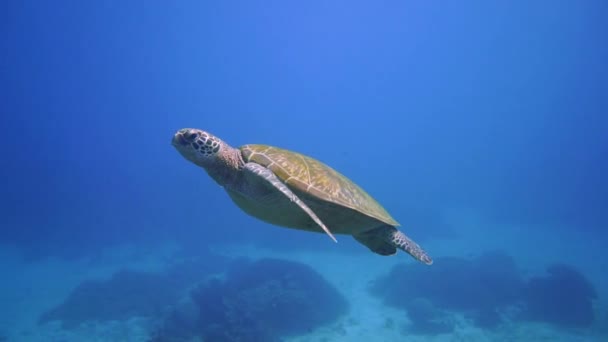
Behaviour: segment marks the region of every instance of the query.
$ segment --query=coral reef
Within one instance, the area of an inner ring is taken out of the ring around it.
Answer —
[[[61,305],[43,314],[38,322],[43,323],[54,320],[61,320],[64,327],[69,328],[86,321],[98,321],[121,320],[136,316],[158,315],[164,307],[177,299],[176,295],[169,286],[168,279],[159,274],[153,274],[128,270],[122,270],[114,274],[108,281],[86,281],[78,285]]]
[[[424,268],[417,264],[397,265],[388,274],[376,280],[370,289],[373,294],[381,298],[386,305],[407,310],[414,323],[430,321],[437,309],[459,312],[472,319],[476,326],[486,329],[495,328],[503,322],[503,318],[547,322],[563,327],[590,327],[595,320],[593,306],[593,300],[597,298],[597,293],[589,281],[574,267],[559,264],[548,267],[546,276],[534,276],[525,280],[510,257],[502,252],[490,252],[473,259],[450,257],[438,258],[432,268]],[[421,326],[425,329],[418,330],[434,333],[433,326]],[[426,299],[428,303],[421,302],[419,298]]]
[[[202,336],[204,340],[217,341],[278,341],[281,337],[302,334],[322,325],[332,322],[347,311],[348,305],[343,296],[321,276],[308,266],[300,263],[275,259],[263,259],[255,262],[241,260],[234,263],[223,279],[218,278],[209,280],[202,284],[191,292],[192,301],[198,308],[199,325],[190,334]],[[176,320],[174,316],[165,322],[162,329],[157,335],[165,337],[159,340],[177,340],[170,331],[182,330],[175,327],[183,325],[183,318]]]
[[[222,264],[226,264],[224,258],[214,256],[201,261],[187,261],[174,265],[163,272],[146,272],[123,269],[112,275],[110,279],[104,280],[86,280],[74,288],[64,302],[39,316],[39,323],[43,324],[50,321],[60,320],[64,328],[70,328],[88,321],[100,321],[123,320],[136,316],[149,317],[163,317],[165,310],[178,301],[180,297],[187,293],[188,288],[203,280],[212,272],[222,268]]]
[[[150,338],[147,342],[189,342],[196,341],[200,334],[200,321],[199,308],[188,295],[170,309],[165,316],[159,320],[151,333]]]
[[[573,267],[561,264],[556,264],[547,268],[547,275],[534,277],[529,280],[524,290],[525,308],[521,317],[528,320],[541,321],[556,324],[563,327],[588,327],[592,325],[595,319],[592,300],[598,297],[596,291],[587,279],[577,270]]]
[[[428,299],[435,308],[462,312],[472,317],[479,324],[486,326],[496,325],[500,319],[497,310],[515,303],[520,299],[524,281],[511,257],[501,252],[489,252],[473,259],[450,257],[438,258],[432,268],[423,268],[416,264],[401,264],[394,267],[389,274],[378,279],[371,287],[371,292],[382,299],[387,305],[408,310],[415,299],[420,298]]]

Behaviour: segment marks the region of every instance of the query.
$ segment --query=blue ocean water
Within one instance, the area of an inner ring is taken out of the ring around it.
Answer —
[[[512,279],[521,280],[524,293],[556,293],[544,302],[571,295],[570,306],[554,308],[522,298],[506,303],[529,315],[520,315],[490,306],[451,305],[446,296],[476,296],[446,285],[432,294],[421,293],[414,304],[368,308],[364,315],[383,317],[383,310],[397,310],[403,317],[382,325],[395,336],[449,339],[457,333],[440,323],[437,329],[411,329],[413,312],[428,312],[429,303],[448,313],[465,314],[464,322],[480,320],[467,316],[471,310],[484,317],[500,314],[509,325],[479,325],[486,339],[497,330],[507,335],[530,322],[541,322],[566,339],[601,340],[608,329],[607,233],[608,171],[608,46],[606,41],[608,5],[605,1],[469,2],[263,2],[103,2],[47,1],[8,1],[2,6],[0,138],[3,148],[0,205],[0,255],[7,283],[0,298],[9,305],[0,310],[0,340],[41,340],[53,328],[36,323],[43,313],[62,303],[93,268],[108,269],[106,254],[126,246],[147,255],[170,244],[190,257],[207,258],[208,251],[237,250],[230,256],[243,256],[262,249],[297,259],[319,271],[318,253],[337,253],[321,262],[336,279],[328,279],[345,297],[340,317],[356,317],[353,299],[339,282],[338,269],[349,269],[351,261],[390,265],[412,262],[403,252],[392,258],[380,257],[343,235],[336,246],[324,235],[277,228],[244,215],[203,170],[184,160],[170,144],[174,132],[183,127],[206,129],[233,146],[254,143],[275,145],[315,157],[343,173],[372,194],[402,225],[404,230],[437,259],[434,267],[465,263],[442,273],[463,277],[497,294],[496,282],[485,283],[474,276],[498,269],[497,263],[483,263],[485,253],[497,250],[516,265]],[[356,326],[341,327],[342,338],[324,330],[330,340],[346,340],[367,322],[379,341],[387,340],[373,323],[363,320]],[[411,272],[431,283],[452,279],[421,267]],[[390,267],[375,278],[384,293],[390,292],[381,280],[389,274]],[[250,340],[254,337],[209,335],[214,339]],[[349,281],[364,286],[366,267],[358,268],[361,278]],[[290,335],[319,334],[312,326]],[[205,272],[223,272],[235,266],[224,265]],[[63,277],[73,279],[62,285],[53,281]],[[246,272],[255,263],[238,265]],[[202,280],[185,277],[191,286]]]

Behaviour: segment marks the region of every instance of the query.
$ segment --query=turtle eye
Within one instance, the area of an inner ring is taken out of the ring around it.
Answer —
[[[190,131],[191,132],[186,132],[184,135],[187,140],[191,141],[197,138],[198,137],[198,133]]]
[[[180,145],[184,146],[188,144],[187,140],[183,137],[185,136],[181,135],[182,134],[176,136],[177,141]]]

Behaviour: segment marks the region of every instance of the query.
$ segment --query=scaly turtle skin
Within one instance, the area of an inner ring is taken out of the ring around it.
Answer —
[[[433,261],[416,243],[395,227],[400,226],[381,205],[362,189],[347,178],[328,166],[314,159],[295,152],[264,145],[245,145],[239,148],[233,148],[218,138],[207,132],[196,129],[182,129],[175,134],[172,141],[173,146],[188,160],[205,169],[210,176],[225,189],[231,198],[243,211],[261,220],[280,226],[317,232],[325,232],[335,241],[334,234],[348,234],[377,254],[384,255],[391,255],[396,253],[397,248],[405,251],[421,262],[430,265]]]

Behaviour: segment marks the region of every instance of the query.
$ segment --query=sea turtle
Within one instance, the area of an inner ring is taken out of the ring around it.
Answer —
[[[237,206],[247,213],[266,222],[280,226],[316,232],[324,232],[337,242],[333,234],[348,234],[377,254],[384,255],[394,255],[399,248],[425,264],[432,265],[432,260],[420,246],[395,227],[400,225],[384,208],[362,189],[340,173],[317,160],[301,154],[272,146],[251,144],[234,148],[212,134],[198,129],[186,128],[176,132],[171,143],[186,159],[203,168],[217,183],[223,187]]]

